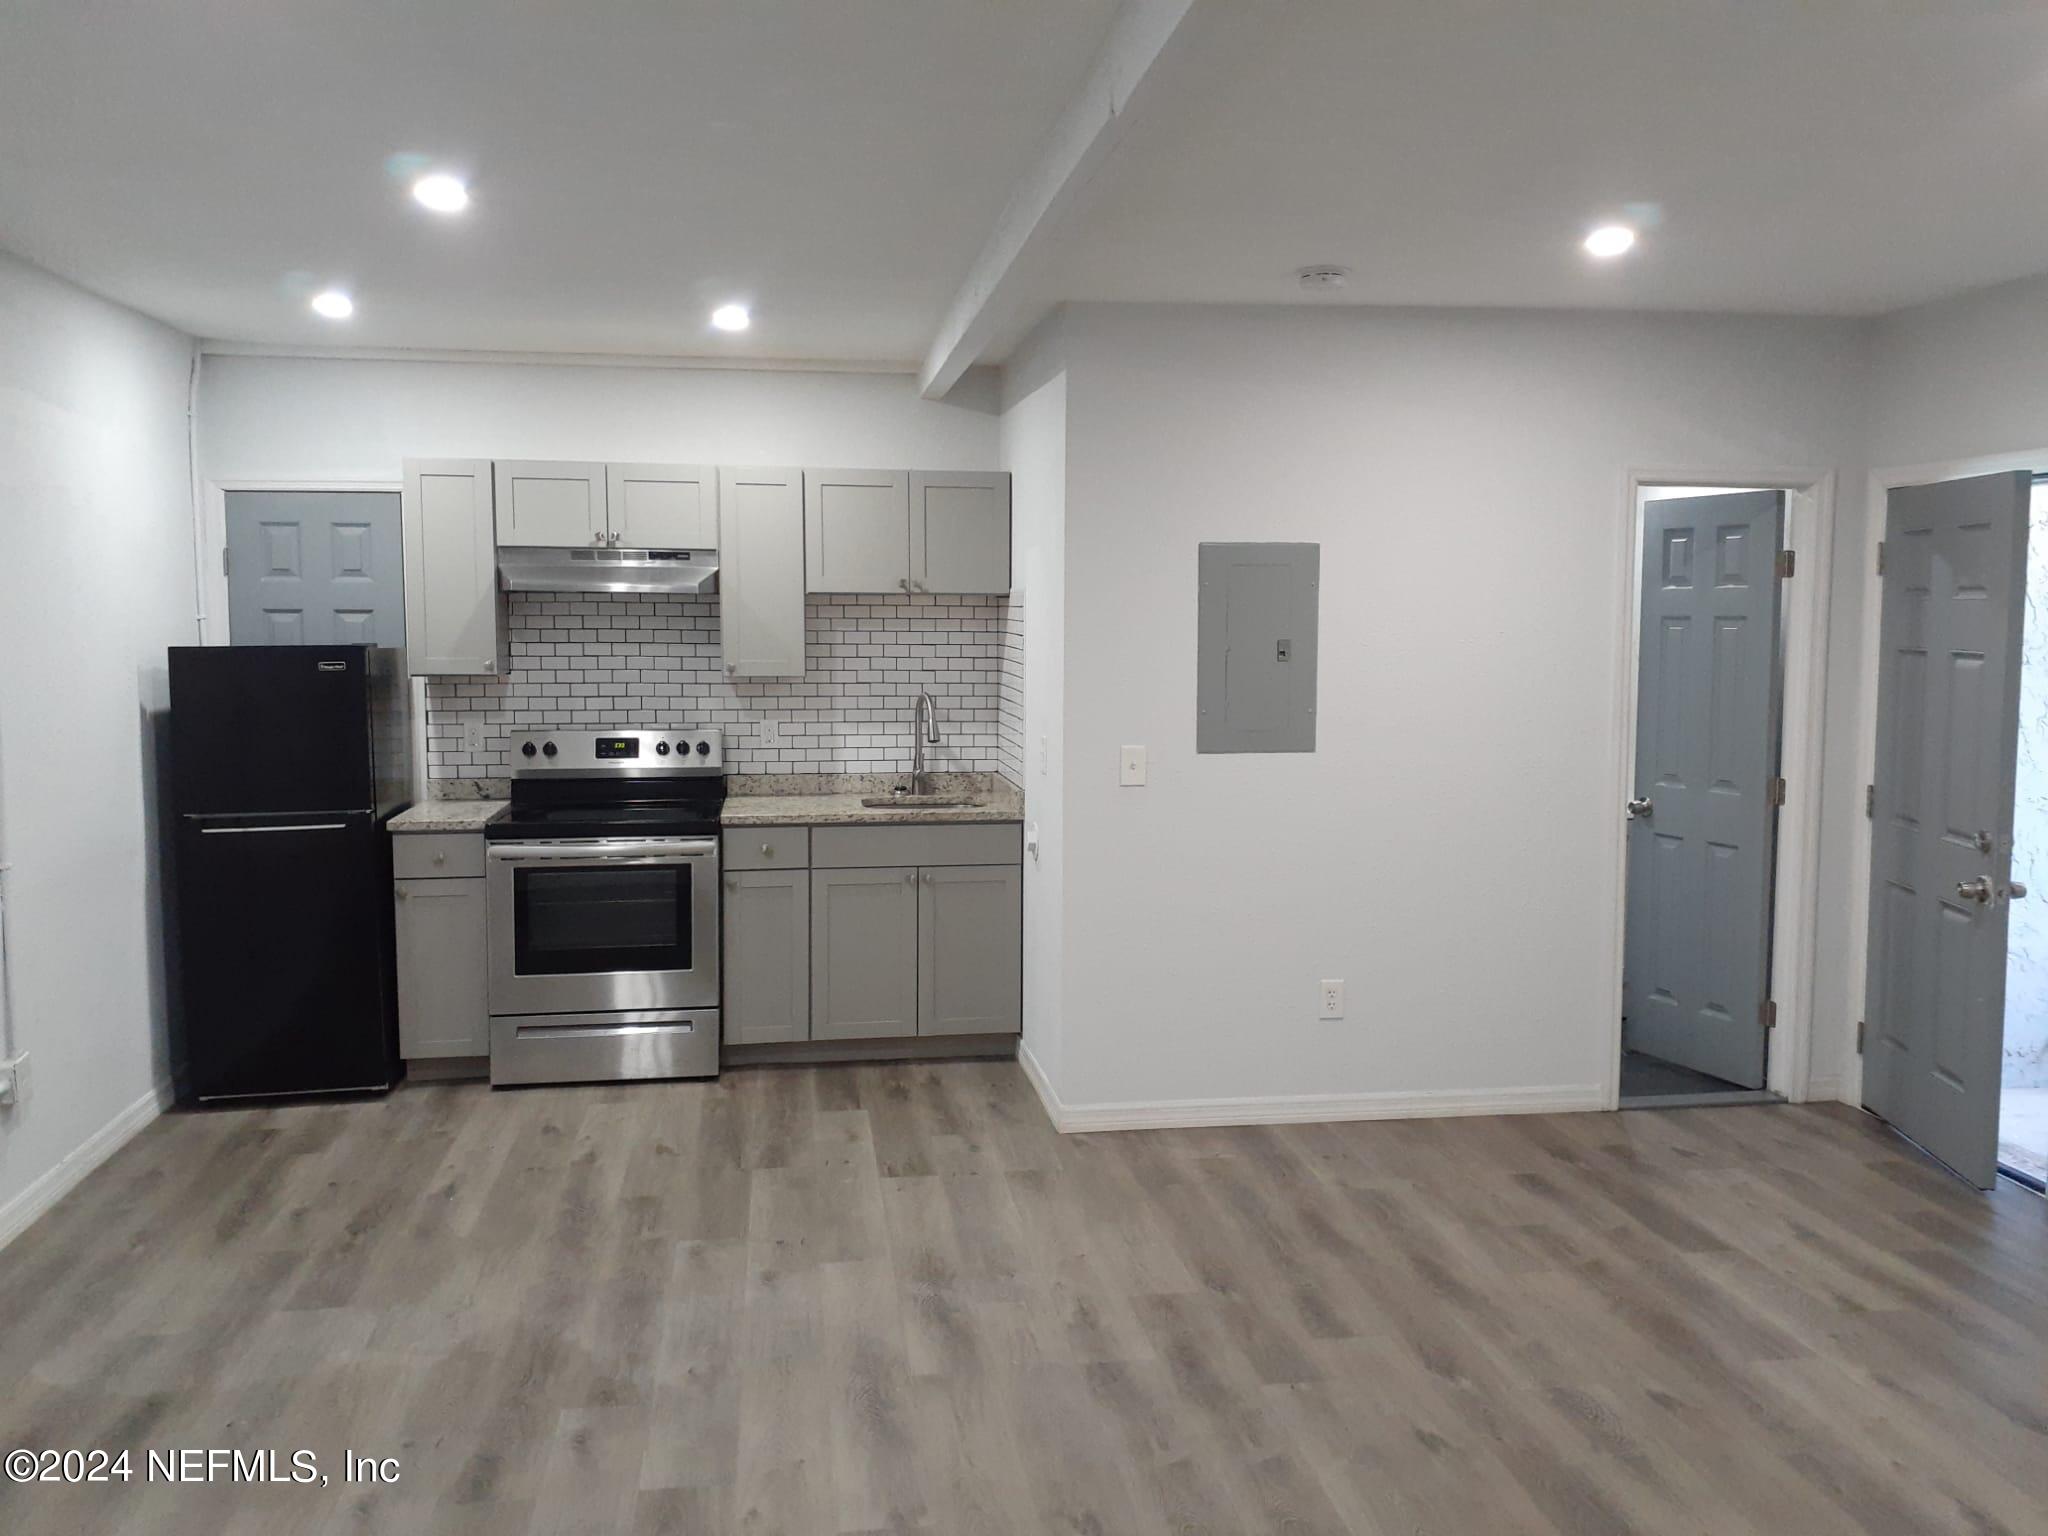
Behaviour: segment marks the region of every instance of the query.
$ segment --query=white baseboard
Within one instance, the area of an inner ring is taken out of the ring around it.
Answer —
[[[1834,1076],[1811,1076],[1808,1080],[1804,1102],[1832,1102],[1845,1100],[1845,1083],[1842,1078]]]
[[[1504,1090],[1452,1090],[1300,1096],[1280,1096],[1070,1105],[1061,1102],[1029,1047],[1020,1044],[1018,1059],[1057,1131],[1064,1133],[1119,1130],[1356,1121],[1407,1118],[1597,1111],[1606,1108],[1606,1090],[1595,1084]]]
[[[0,1249],[7,1245],[170,1106],[174,1097],[171,1083],[162,1083],[145,1093],[0,1209]]]

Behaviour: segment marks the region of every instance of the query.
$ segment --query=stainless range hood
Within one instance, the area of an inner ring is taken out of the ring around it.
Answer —
[[[711,595],[717,592],[718,557],[715,550],[690,551],[577,548],[501,547],[497,553],[500,586],[505,590],[668,595]]]

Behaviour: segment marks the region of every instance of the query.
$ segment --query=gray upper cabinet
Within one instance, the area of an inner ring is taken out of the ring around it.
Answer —
[[[498,461],[496,465],[497,541],[500,546],[563,548],[607,543],[606,466],[595,462]]]
[[[805,522],[807,589],[813,592],[871,593],[910,590],[910,517],[909,476],[896,471],[809,470],[805,471]]]
[[[814,1039],[875,1039],[917,1034],[918,872],[912,868],[868,868],[864,869],[814,869],[811,874],[812,899],[811,1032]]]
[[[496,577],[492,466],[488,461],[409,460],[405,463],[402,519],[407,658],[413,675],[494,675],[499,671],[501,602]]]
[[[726,467],[719,471],[720,630],[723,667],[727,677],[800,676],[805,668],[804,496],[802,472],[792,469],[743,469]]]
[[[606,504],[610,542],[623,548],[705,550],[718,547],[718,471],[709,467],[653,464],[611,464],[606,469]]]
[[[729,871],[725,876],[723,959],[723,1038],[730,1044],[758,1044],[807,1040],[810,1035],[810,874],[802,869],[766,869],[754,871]]]
[[[1011,589],[1011,476],[1007,473],[958,473],[916,472],[909,477],[909,582],[911,590],[947,594],[1007,594]]]
[[[1021,1030],[1021,933],[1022,869],[1016,865],[926,868],[919,875],[918,1031],[921,1035],[1010,1034]]]

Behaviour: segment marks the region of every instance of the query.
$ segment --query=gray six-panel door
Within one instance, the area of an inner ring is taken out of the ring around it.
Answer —
[[[1765,1083],[1775,805],[1772,793],[1778,758],[1778,629],[1783,492],[1763,491],[1656,500],[1646,505],[1634,798],[1630,806],[1624,990],[1625,1045],[1750,1089]]]
[[[237,645],[368,644],[401,647],[405,642],[400,496],[387,492],[235,491],[225,493],[230,642]]]
[[[1863,1093],[1864,1104],[1981,1189],[1995,1184],[2020,673],[2030,476],[2011,473],[1898,489],[1889,493],[1885,536]]]

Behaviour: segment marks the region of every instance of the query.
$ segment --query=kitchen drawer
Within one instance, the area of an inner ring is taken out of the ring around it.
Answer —
[[[811,829],[799,826],[764,826],[759,828],[726,830],[723,835],[723,864],[725,869],[742,871],[808,867],[811,856]]]
[[[395,878],[482,877],[485,872],[485,846],[483,836],[475,833],[399,833],[393,834],[393,865]]]
[[[859,868],[897,866],[1018,865],[1022,862],[1021,824],[1011,823],[822,826],[812,829],[811,862],[815,868]]]

